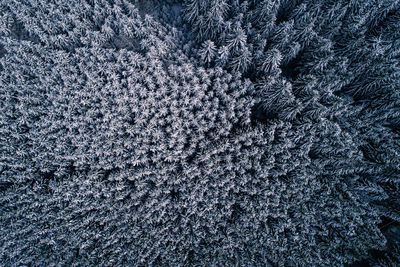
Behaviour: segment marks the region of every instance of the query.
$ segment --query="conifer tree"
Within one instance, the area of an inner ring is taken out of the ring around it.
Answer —
[[[394,266],[399,262],[400,182],[400,100],[399,89],[400,5],[398,0],[374,1],[246,0],[170,0],[166,1],[90,0],[55,1],[41,0],[2,0],[0,7],[0,266],[17,266],[348,266],[359,261],[375,266]]]

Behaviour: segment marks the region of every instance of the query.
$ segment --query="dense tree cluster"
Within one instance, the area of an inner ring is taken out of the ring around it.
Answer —
[[[394,266],[399,263],[400,231],[400,0],[379,1],[237,0],[130,1],[126,0],[3,0],[0,5],[0,264],[7,266],[43,265],[58,266],[342,266],[363,260],[374,266]]]

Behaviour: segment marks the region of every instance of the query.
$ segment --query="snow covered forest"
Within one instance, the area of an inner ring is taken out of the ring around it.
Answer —
[[[400,0],[20,0],[0,0],[0,266],[374,266],[400,266]]]

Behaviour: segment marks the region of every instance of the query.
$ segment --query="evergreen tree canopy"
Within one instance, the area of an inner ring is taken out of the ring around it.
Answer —
[[[0,8],[0,266],[347,266],[359,262],[375,266],[398,266],[400,259],[400,1],[286,0],[69,0],[1,0]]]

